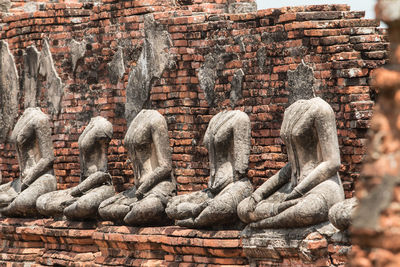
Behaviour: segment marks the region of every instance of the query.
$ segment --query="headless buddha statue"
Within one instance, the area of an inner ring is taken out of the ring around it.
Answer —
[[[210,177],[208,183],[208,188],[202,191],[192,193],[173,197],[168,204],[166,211],[169,217],[176,220],[176,224],[180,226],[201,228],[206,227],[228,225],[233,226],[238,219],[236,211],[237,207],[241,200],[250,195],[252,191],[252,186],[246,176],[250,151],[250,144],[251,126],[249,118],[245,112],[237,111],[224,111],[219,113],[212,118],[205,133],[204,143],[209,149]]]
[[[52,192],[45,194],[38,198],[37,203],[37,208],[41,214],[53,217],[61,217],[64,215],[69,219],[77,220],[84,219],[96,219],[98,208],[101,202],[115,194],[114,188],[111,183],[111,177],[107,170],[107,155],[108,145],[112,137],[113,131],[112,125],[109,121],[102,117],[96,117],[92,119],[78,139],[78,143],[80,152],[81,180],[79,185],[69,189]]]
[[[295,102],[286,109],[281,129],[281,137],[287,147],[288,159],[289,163],[257,189],[251,196],[240,203],[238,207],[238,214],[241,220],[256,228],[296,228],[314,225],[328,220],[329,209],[336,203],[344,199],[343,188],[338,173],[340,166],[340,156],[336,128],[335,115],[330,105],[319,97],[311,97],[307,99],[302,99]]]
[[[125,136],[124,143],[134,168],[135,185],[131,188],[108,199],[102,202],[99,208],[99,213],[103,219],[118,222],[123,222],[129,225],[157,225],[166,223],[169,221],[165,213],[165,207],[168,201],[176,192],[176,184],[173,178],[172,172],[171,153],[170,145],[166,120],[158,111],[152,110],[142,110],[132,121]]]
[[[18,121],[12,133],[11,138],[15,144],[17,152],[20,174],[19,178],[15,179],[11,182],[4,184],[0,186],[0,211],[2,215],[10,217],[17,216],[33,217],[37,216],[36,201],[38,197],[48,192],[56,190],[57,182],[53,174],[53,167],[54,157],[49,117],[42,112],[39,108],[27,108]]]

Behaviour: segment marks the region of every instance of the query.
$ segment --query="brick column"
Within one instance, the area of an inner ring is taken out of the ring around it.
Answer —
[[[350,266],[399,266],[400,262],[400,12],[400,1],[378,0],[376,7],[376,17],[388,25],[391,53],[389,65],[375,71],[373,77],[373,82],[378,91],[378,100],[370,126],[368,137],[368,151],[365,159],[361,177],[356,186],[356,195],[360,200],[360,205],[354,217],[352,230],[354,247]]]

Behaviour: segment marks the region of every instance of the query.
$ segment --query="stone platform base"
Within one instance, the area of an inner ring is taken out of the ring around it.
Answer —
[[[208,266],[233,265],[247,265],[247,260],[243,253],[241,242],[239,235],[240,231],[211,231],[187,229],[174,226],[163,227],[143,228],[106,226],[98,229],[93,235],[94,240],[101,252],[101,256],[96,258],[95,263],[100,265],[113,266],[125,265],[136,266],[144,264],[153,264],[156,266],[190,266],[190,264],[208,264]]]
[[[94,242],[92,236],[98,227],[101,227],[103,223],[59,221],[49,220],[44,226],[43,228],[37,230],[37,232],[44,244],[44,254],[36,259],[36,263],[46,266],[93,266],[93,263],[96,257],[100,256],[99,249]]]
[[[347,233],[340,232],[329,223],[306,228],[288,229],[279,229],[257,230],[246,228],[242,233],[243,250],[249,260],[250,265],[257,266],[338,266],[344,266],[347,261],[347,257],[351,249],[350,242]]]
[[[28,219],[0,219],[0,266],[109,266],[240,266],[341,266],[345,264],[350,247],[347,236],[333,228],[308,229],[299,235],[297,230],[288,234],[279,230],[259,232],[251,230],[245,230],[241,238],[241,231],[231,230],[219,231],[187,229],[175,226],[139,228],[135,227],[115,226],[109,222],[94,223],[84,222],[56,221],[49,219],[32,220]]]
[[[6,219],[0,219],[0,266],[29,266],[29,264],[33,264],[38,258],[42,256],[45,250],[42,238],[38,234],[49,220],[41,220],[19,219],[8,218]]]

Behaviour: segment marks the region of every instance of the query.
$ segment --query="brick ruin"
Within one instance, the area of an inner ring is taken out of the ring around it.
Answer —
[[[399,221],[398,209],[399,201],[399,151],[398,144],[400,128],[398,124],[400,114],[399,103],[399,71],[397,67],[400,61],[398,51],[400,43],[397,38],[400,29],[399,25],[400,17],[392,12],[398,6],[398,2],[389,2],[378,0],[376,6],[376,17],[388,24],[388,35],[390,42],[390,58],[388,64],[374,72],[373,82],[375,87],[379,88],[379,98],[374,109],[374,114],[370,123],[367,146],[367,152],[357,187],[356,194],[361,203],[353,216],[352,235],[352,253],[349,263],[353,266],[398,266],[400,261],[398,237]]]
[[[80,179],[78,138],[91,117],[101,115],[113,123],[114,133],[108,153],[109,169],[118,192],[130,187],[133,181],[133,172],[122,143],[131,114],[145,108],[156,109],[166,117],[173,154],[173,167],[179,194],[205,189],[209,172],[207,150],[202,144],[203,135],[212,116],[224,109],[240,109],[249,115],[252,125],[252,143],[248,175],[255,188],[287,163],[286,151],[278,134],[293,82],[287,72],[303,62],[313,68],[314,92],[332,106],[336,116],[342,164],[340,174],[347,198],[353,196],[354,184],[360,174],[368,126],[377,93],[370,85],[370,73],[387,62],[389,46],[386,33],[374,19],[364,19],[363,11],[351,11],[348,5],[331,5],[292,7],[255,11],[255,1],[209,0],[167,1],[149,0],[118,1],[104,0],[79,2],[31,2],[15,1],[1,5],[0,39],[8,44],[11,60],[5,44],[1,45],[1,57],[7,56],[11,65],[15,62],[18,80],[13,86],[0,85],[6,94],[1,94],[2,111],[12,115],[12,120],[3,120],[0,135],[0,167],[3,184],[18,176],[18,167],[14,148],[8,137],[17,117],[29,106],[39,106],[53,120],[52,131],[56,160],[54,168],[60,190],[76,185]],[[0,262],[29,261],[44,265],[72,263],[109,265],[132,264],[149,264],[200,263],[249,265],[237,230],[209,232],[182,230],[172,227],[153,230],[101,225],[33,220],[3,219],[0,226],[2,239],[8,244],[1,248]],[[282,247],[281,252],[267,260],[264,264],[310,264],[317,261],[324,266],[344,264],[350,243],[335,241],[314,234],[302,243],[314,257],[302,257]],[[95,232],[89,239],[86,229]],[[299,72],[297,79],[308,79]],[[220,246],[213,243],[216,235]]]

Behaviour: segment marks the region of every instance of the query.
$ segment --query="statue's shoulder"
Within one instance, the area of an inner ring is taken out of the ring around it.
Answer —
[[[318,112],[322,112],[326,114],[327,113],[332,114],[334,113],[332,108],[330,104],[321,98],[320,97],[316,97],[312,99],[311,100],[315,106],[317,108]]]

